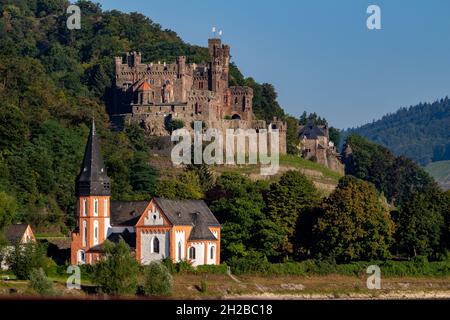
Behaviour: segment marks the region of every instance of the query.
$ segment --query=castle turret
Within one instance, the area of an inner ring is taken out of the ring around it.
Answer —
[[[140,52],[132,51],[134,52],[131,52],[127,53],[127,62],[129,67],[136,67],[141,64],[142,60],[142,56]]]

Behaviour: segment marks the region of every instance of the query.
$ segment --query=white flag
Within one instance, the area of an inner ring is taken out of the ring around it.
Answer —
[[[223,32],[222,31],[221,29],[219,32],[219,36],[221,36]]]
[[[215,33],[216,31],[216,27],[212,27],[212,32]]]

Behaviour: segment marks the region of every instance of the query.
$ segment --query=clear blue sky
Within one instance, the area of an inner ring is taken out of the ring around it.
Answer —
[[[304,110],[325,116],[334,127],[345,128],[363,124],[402,107],[433,100],[450,95],[450,0],[398,0],[394,1],[336,0],[174,0],[166,1],[144,0],[99,0],[104,10],[116,9],[126,12],[137,11],[149,17],[164,28],[174,30],[188,43],[206,46],[213,25],[223,30],[223,41],[231,45],[232,59],[246,76],[252,76],[259,82],[268,82],[274,84],[279,96],[279,102],[288,113],[297,116]],[[371,3],[381,6],[382,30],[368,30],[366,26],[367,8]]]

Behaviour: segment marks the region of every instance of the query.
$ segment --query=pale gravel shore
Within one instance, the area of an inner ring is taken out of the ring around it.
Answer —
[[[413,300],[436,299],[450,299],[450,290],[446,290],[444,291],[400,291],[382,292],[371,294],[364,293],[332,294],[279,294],[269,293],[255,294],[229,295],[223,296],[224,299],[261,300]]]

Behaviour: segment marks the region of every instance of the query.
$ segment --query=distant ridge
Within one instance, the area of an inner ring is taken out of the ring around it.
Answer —
[[[402,108],[392,114],[388,114],[384,116],[379,120],[369,123],[357,128],[349,129],[343,132],[344,137],[352,133],[360,135],[378,144],[380,144],[390,149],[397,155],[404,155],[422,165],[425,166],[431,162],[450,160],[450,99],[447,97],[431,103],[423,103],[407,108]]]

